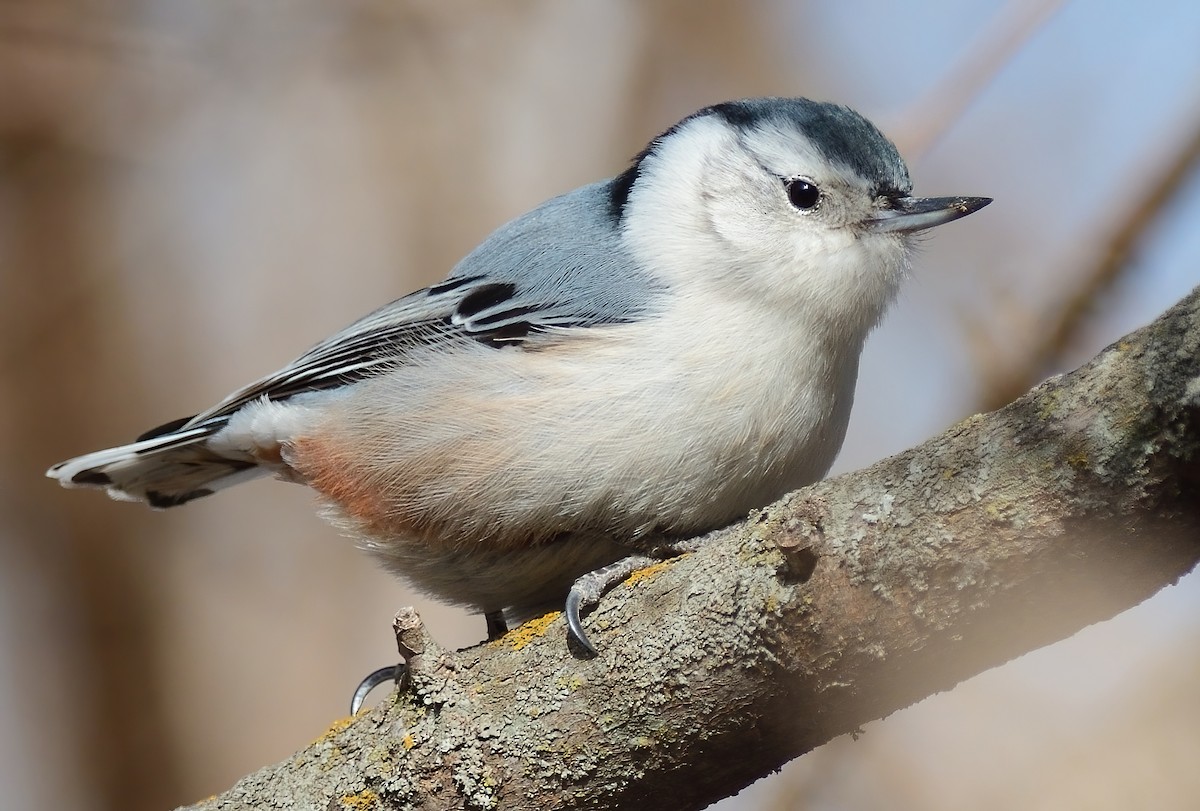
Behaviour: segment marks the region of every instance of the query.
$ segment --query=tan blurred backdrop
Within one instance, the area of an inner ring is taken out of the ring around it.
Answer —
[[[0,776],[4,808],[162,809],[200,798],[308,743],[345,712],[350,690],[365,672],[395,658],[388,625],[395,607],[415,603],[441,642],[462,647],[483,637],[482,619],[424,601],[381,572],[312,513],[310,495],[300,487],[262,481],[161,514],[53,486],[40,475],[55,460],[121,442],[160,422],[198,410],[377,305],[438,278],[493,228],[551,195],[616,172],[646,140],[689,111],[724,98],[777,94],[832,98],[856,106],[898,137],[922,193],[995,195],[995,207],[933,237],[919,256],[914,281],[867,352],[850,439],[838,469],[852,468],[921,440],[986,403],[1009,382],[1071,366],[1168,305],[1199,280],[1197,240],[1178,224],[1198,216],[1194,172],[1138,237],[1138,260],[1097,281],[1101,248],[1195,127],[1197,16],[1180,3],[1154,20],[1129,9],[1038,2],[945,4],[735,2],[260,2],[0,1],[0,718]],[[726,808],[1187,808],[1197,795],[1197,587],[1194,578],[1117,620],[980,678],[814,753],[727,804]],[[1076,293],[1086,306],[1047,360],[1038,355],[1039,335]],[[1161,73],[1144,93],[1104,68],[1115,59]],[[1127,55],[1106,48],[1118,32]]]

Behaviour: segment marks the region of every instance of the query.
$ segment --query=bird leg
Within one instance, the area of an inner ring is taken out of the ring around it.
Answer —
[[[508,627],[502,610],[485,612],[484,616],[487,628],[487,641],[492,642],[504,636],[508,631]]]

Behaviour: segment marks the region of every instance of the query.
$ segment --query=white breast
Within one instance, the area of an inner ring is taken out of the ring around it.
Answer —
[[[294,441],[285,458],[332,503],[344,523],[397,570],[445,599],[471,603],[465,595],[497,588],[494,580],[473,585],[458,579],[484,576],[475,553],[508,554],[570,535],[604,537],[626,543],[656,531],[684,537],[724,525],[825,473],[840,446],[850,409],[857,352],[835,359],[797,324],[780,323],[777,316],[740,312],[738,303],[710,304],[699,313],[685,297],[672,310],[645,322],[587,329],[539,349],[497,349],[477,344],[426,354],[388,374],[359,384],[330,403],[307,436]],[[594,555],[558,554],[559,559],[595,564]]]

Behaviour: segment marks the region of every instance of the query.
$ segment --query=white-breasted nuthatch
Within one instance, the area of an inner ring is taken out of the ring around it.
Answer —
[[[653,140],[624,173],[551,200],[499,229],[457,265],[446,280],[392,302],[325,340],[291,363],[194,416],[168,423],[123,446],[62,462],[47,472],[66,486],[102,487],[113,497],[169,508],[271,472],[314,488],[340,524],[393,570],[433,597],[483,610],[493,634],[503,632],[503,613],[516,618],[567,596],[570,627],[589,649],[577,615],[624,568],[613,563],[721,527],[824,475],[841,446],[850,413],[861,349],[907,273],[912,233],[963,217],[990,202],[987,198],[914,198],[907,169],[893,144],[865,118],[845,107],[803,99],[769,98],[720,103],[689,116]]]

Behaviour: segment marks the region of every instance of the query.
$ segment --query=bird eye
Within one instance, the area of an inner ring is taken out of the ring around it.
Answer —
[[[809,181],[797,178],[784,179],[784,184],[790,203],[799,210],[810,210],[816,207],[821,197],[819,188]]]

